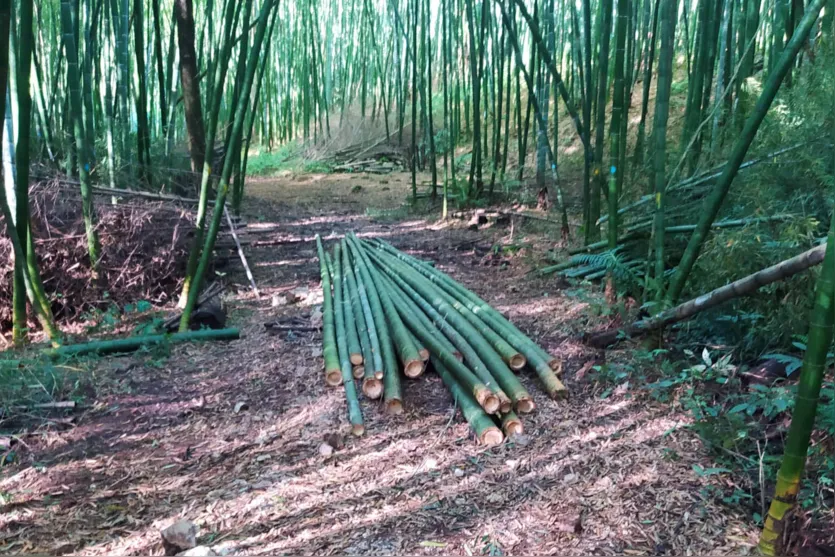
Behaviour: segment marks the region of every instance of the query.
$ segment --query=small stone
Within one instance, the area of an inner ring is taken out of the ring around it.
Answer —
[[[438,464],[437,460],[433,459],[434,458],[430,458],[425,461],[425,467],[427,470],[431,470],[437,468]]]
[[[175,555],[183,551],[196,547],[197,526],[193,523],[187,520],[180,520],[161,530],[162,540],[166,555]]]
[[[571,484],[576,483],[577,479],[577,475],[572,473],[568,474],[563,477],[563,483],[567,484]]]
[[[518,461],[516,460],[507,460],[506,463],[507,466],[512,470],[516,468],[518,464]]]
[[[239,413],[242,411],[248,410],[249,407],[247,403],[243,401],[239,401],[235,404],[234,409],[234,413]]]
[[[272,486],[273,484],[274,483],[268,480],[261,480],[251,485],[251,489],[254,490],[263,490],[268,488]]]
[[[223,498],[226,493],[226,491],[222,489],[216,489],[218,490],[213,490],[209,492],[206,494],[206,498],[210,500],[214,500]]]
[[[270,459],[271,457],[271,455],[267,454],[262,454],[257,457],[256,458],[256,462],[263,462]]]
[[[516,434],[511,437],[511,440],[516,444],[520,446],[527,446],[531,441],[531,436],[524,434]]]
[[[322,443],[319,447],[319,454],[326,457],[333,455],[334,449],[330,444],[326,443]]]
[[[188,550],[177,554],[178,556],[193,557],[212,557],[218,555],[213,549],[207,546],[197,546]]]
[[[465,474],[465,473],[462,469],[458,468],[456,468],[453,473],[454,473],[455,476],[459,478],[463,477]]]

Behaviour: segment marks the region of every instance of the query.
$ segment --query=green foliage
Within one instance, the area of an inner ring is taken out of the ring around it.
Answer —
[[[273,151],[261,151],[257,153],[250,154],[247,160],[247,174],[255,176],[270,176],[286,170],[291,170],[296,169],[292,162],[296,156],[298,148],[294,142],[290,142]]]
[[[794,409],[796,384],[778,380],[772,387],[756,383],[744,384],[740,376],[746,369],[732,362],[732,353],[716,353],[705,348],[698,354],[688,350],[678,352],[637,350],[629,355],[629,361],[611,361],[601,366],[595,366],[593,379],[606,387],[600,396],[604,398],[610,396],[616,386],[627,384],[644,385],[637,390],[657,400],[675,405],[688,413],[693,421],[689,427],[701,437],[707,447],[712,448],[715,465],[694,464],[693,470],[696,475],[703,477],[734,472],[733,489],[709,485],[702,489],[702,498],[742,509],[750,514],[756,523],[762,520],[760,489],[770,490],[770,486],[761,485],[761,478],[773,478],[782,457],[782,444],[769,441],[785,433],[786,419]],[[831,449],[835,438],[835,385],[830,381],[823,384],[818,415],[816,441],[809,450],[808,479],[804,483],[799,497],[800,505],[814,515],[825,514],[831,506],[835,457]],[[802,360],[802,354],[782,355],[783,361]],[[801,338],[793,344],[801,353],[806,347]],[[666,450],[663,458],[673,459],[677,456]],[[835,363],[835,355],[830,355],[829,367]],[[769,354],[773,359],[780,355]]]

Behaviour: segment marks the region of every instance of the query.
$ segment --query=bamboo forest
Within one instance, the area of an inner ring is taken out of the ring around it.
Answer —
[[[835,0],[0,0],[0,144],[0,554],[91,555],[835,555]]]

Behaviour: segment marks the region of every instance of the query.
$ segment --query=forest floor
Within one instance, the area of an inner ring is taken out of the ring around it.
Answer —
[[[227,296],[231,326],[241,327],[243,339],[229,343],[177,345],[164,357],[147,354],[101,360],[95,372],[95,395],[71,427],[48,428],[27,437],[18,462],[3,469],[0,478],[0,552],[66,554],[162,554],[159,530],[180,517],[200,526],[198,541],[221,554],[616,554],[645,555],[736,554],[752,552],[759,532],[748,516],[705,495],[708,484],[726,488],[730,480],[722,475],[698,475],[693,466],[711,467],[711,460],[682,411],[640,395],[640,386],[624,383],[609,393],[586,372],[605,356],[581,345],[578,333],[601,323],[586,297],[577,297],[554,280],[527,275],[534,257],[554,245],[548,236],[519,226],[470,231],[464,223],[442,225],[433,217],[369,218],[365,208],[397,209],[408,194],[408,175],[296,175],[248,181],[246,215],[254,241],[246,248],[262,296],[257,300],[248,290],[238,260],[230,260],[229,271],[240,292]],[[362,401],[367,433],[362,438],[349,438],[343,389],[325,387],[321,371],[321,339],[317,332],[289,331],[269,335],[263,324],[278,319],[308,319],[321,300],[314,234],[335,238],[352,229],[361,235],[383,237],[401,249],[429,259],[505,313],[550,352],[563,359],[570,400],[550,401],[527,372],[521,376],[539,407],[524,418],[525,434],[493,449],[479,447],[435,374],[404,383],[404,415],[387,417],[376,402]],[[495,256],[489,247],[513,234],[525,250]],[[322,440],[343,437],[345,444],[328,457],[319,453]],[[293,289],[298,301],[281,302]]]

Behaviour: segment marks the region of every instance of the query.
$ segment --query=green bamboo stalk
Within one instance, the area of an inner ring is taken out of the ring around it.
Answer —
[[[460,384],[456,378],[444,365],[438,358],[433,358],[432,363],[439,376],[452,394],[455,401],[461,408],[464,417],[482,444],[489,447],[499,445],[503,440],[502,434],[472,395]]]
[[[137,142],[139,173],[141,179],[151,186],[150,163],[150,134],[147,110],[148,105],[147,98],[147,91],[144,44],[144,4],[142,0],[134,0],[133,20],[134,24],[134,37],[137,80],[138,88],[136,98]]]
[[[387,321],[391,330],[392,338],[402,364],[404,374],[408,377],[415,378],[423,373],[423,364],[418,349],[408,331],[399,316],[395,306],[381,281],[377,276],[377,271],[367,259],[366,255],[358,241],[352,237],[348,238],[353,247],[353,251],[361,268],[365,269],[379,295],[380,301]]]
[[[337,386],[343,381],[336,336],[334,302],[331,290],[331,280],[325,253],[320,236],[316,235],[316,239],[318,256],[320,264],[320,271],[323,294],[323,303],[322,307],[323,319],[323,354],[325,370],[325,380],[328,385]]]
[[[181,330],[186,329],[191,313],[197,302],[203,278],[206,273],[223,216],[223,210],[228,193],[234,165],[234,157],[228,155],[224,161],[224,166],[220,178],[213,217],[207,234],[198,265],[193,278],[194,282],[189,292],[180,325]],[[265,36],[270,13],[275,4],[273,0],[265,0],[261,7],[256,30],[246,67],[246,77],[235,112],[230,143],[232,149],[226,150],[233,152],[240,149],[245,117],[249,102],[249,96],[258,64],[257,63]]]
[[[336,337],[342,380],[345,390],[349,413],[349,420],[352,426],[352,433],[357,436],[361,436],[364,432],[363,418],[352,373],[351,357],[345,317],[343,294],[342,261],[341,246],[337,243],[334,247],[332,268],[334,281],[333,290],[334,294]]]
[[[75,357],[87,355],[100,355],[129,352],[143,347],[199,341],[235,340],[240,338],[239,330],[235,328],[213,330],[209,329],[174,333],[169,335],[165,334],[141,336],[120,339],[100,341],[94,341],[86,343],[66,345],[59,348],[47,350],[46,354],[52,357]]]
[[[344,244],[342,249],[345,295],[350,304],[352,316],[356,321],[357,334],[360,343],[363,360],[360,367],[361,374],[357,377],[357,368],[355,367],[354,377],[363,379],[362,386],[363,393],[370,398],[376,399],[382,395],[383,387],[381,380],[383,376],[382,359],[379,354],[379,342],[376,336],[376,328],[373,332],[378,354],[374,354],[369,334],[369,330],[366,320],[366,314],[358,291],[353,269],[350,261],[348,245]],[[367,315],[371,316],[370,309]],[[372,328],[374,327],[372,316]]]
[[[460,354],[467,365],[474,373],[495,395],[499,401],[501,411],[506,412],[510,410],[514,401],[503,390],[480,355],[465,338],[440,311],[435,309],[431,303],[396,272],[392,272],[385,263],[376,258],[393,287],[399,288],[403,300],[408,300],[417,305],[418,309],[411,309],[409,305],[403,301],[398,305],[398,311],[410,311],[416,323],[421,327],[425,334],[431,334],[438,329],[444,334],[435,336],[443,348],[454,356]],[[421,320],[421,315],[429,320],[428,324]],[[472,337],[466,337],[472,342]]]
[[[786,525],[789,517],[796,505],[820,397],[820,389],[825,376],[829,349],[832,345],[835,314],[835,211],[833,213],[823,267],[816,286],[815,305],[811,313],[807,347],[799,380],[792,419],[784,449],[784,455],[777,477],[777,482],[758,547],[763,555],[783,555]]]
[[[530,412],[536,407],[530,395],[501,358],[493,349],[479,330],[453,307],[441,291],[410,268],[393,258],[387,258],[371,251],[370,256],[376,259],[379,267],[413,299],[420,307],[422,302],[427,302],[435,311],[430,314],[423,306],[437,327],[443,327],[447,322],[460,334],[456,336],[449,336],[449,340],[460,350],[469,366],[484,383],[494,391],[500,399],[509,397],[514,406],[521,412]],[[501,390],[493,389],[493,380],[497,383]],[[504,398],[499,390],[506,392]]]
[[[773,70],[768,76],[753,110],[748,118],[740,135],[735,143],[727,164],[705,203],[697,228],[693,233],[672,279],[666,299],[671,304],[678,300],[700,253],[711,227],[723,204],[731,185],[758,130],[778,92],[782,82],[791,69],[797,55],[809,35],[826,0],[812,0],[807,10]]]
[[[67,62],[67,75],[71,109],[70,113],[78,160],[79,179],[82,199],[82,206],[90,265],[95,277],[100,259],[100,246],[96,230],[96,218],[93,203],[90,173],[89,149],[82,119],[83,112],[78,67],[78,55],[73,28],[73,14],[70,0],[61,0],[61,11],[62,38]],[[18,179],[23,175],[28,184],[28,149],[18,149]],[[27,79],[25,97],[29,96]],[[24,160],[20,158],[22,151],[26,152]],[[25,124],[28,134],[28,117]]]
[[[366,309],[366,322],[375,325],[379,343],[380,352],[383,363],[383,383],[384,391],[383,395],[387,413],[400,414],[403,410],[399,371],[396,358],[396,350],[393,343],[391,333],[387,324],[381,297],[365,265],[352,242],[348,241],[348,245],[351,250],[351,259],[354,264],[354,270],[361,298],[365,294],[373,316],[370,320]]]
[[[17,343],[24,341],[26,328],[26,302],[27,296],[42,327],[56,347],[60,339],[60,333],[54,323],[49,302],[44,291],[37,265],[29,222],[28,191],[28,171],[27,182],[22,182],[15,170],[16,149],[14,143],[14,132],[11,119],[11,106],[6,104],[7,96],[6,85],[9,75],[9,45],[12,10],[11,0],[1,0],[0,5],[0,108],[5,116],[5,144],[2,169],[4,183],[0,190],[0,206],[6,224],[7,232],[12,244],[15,261],[13,290],[13,340]],[[21,28],[31,29],[32,19],[32,2],[23,2],[20,16]],[[18,66],[17,86],[25,79],[22,68]],[[26,109],[26,105],[19,107],[18,114],[22,114],[21,109]],[[24,41],[31,37],[30,33],[23,37]],[[28,139],[24,150],[28,150]]]
[[[656,204],[654,218],[655,277],[654,284],[657,302],[663,299],[665,270],[665,245],[666,190],[667,126],[670,110],[670,95],[674,69],[673,65],[675,32],[677,17],[678,0],[672,3],[666,2],[662,8],[660,17],[661,41],[659,55],[655,113],[653,124],[654,128],[654,183]],[[610,211],[610,218],[616,218],[617,211]]]
[[[225,13],[221,47],[217,62],[213,69],[218,70],[214,74],[213,87],[208,88],[211,92],[211,102],[204,140],[204,152],[199,199],[194,229],[194,234],[190,248],[179,306],[184,308],[189,298],[200,259],[202,246],[204,242],[206,219],[209,197],[210,183],[213,177],[212,170],[215,140],[223,97],[224,86],[233,46],[231,37],[237,14],[234,1],[227,0]],[[186,112],[186,123],[191,143],[192,165],[196,162],[194,151],[198,137],[198,126],[202,129],[202,123],[198,121],[189,122],[199,118],[196,105],[190,117]],[[189,84],[183,81],[184,98],[190,94],[200,96],[196,82]],[[248,13],[251,9],[252,0],[246,0],[241,8]],[[183,65],[181,58],[181,78],[184,78],[183,73],[192,71]]]

